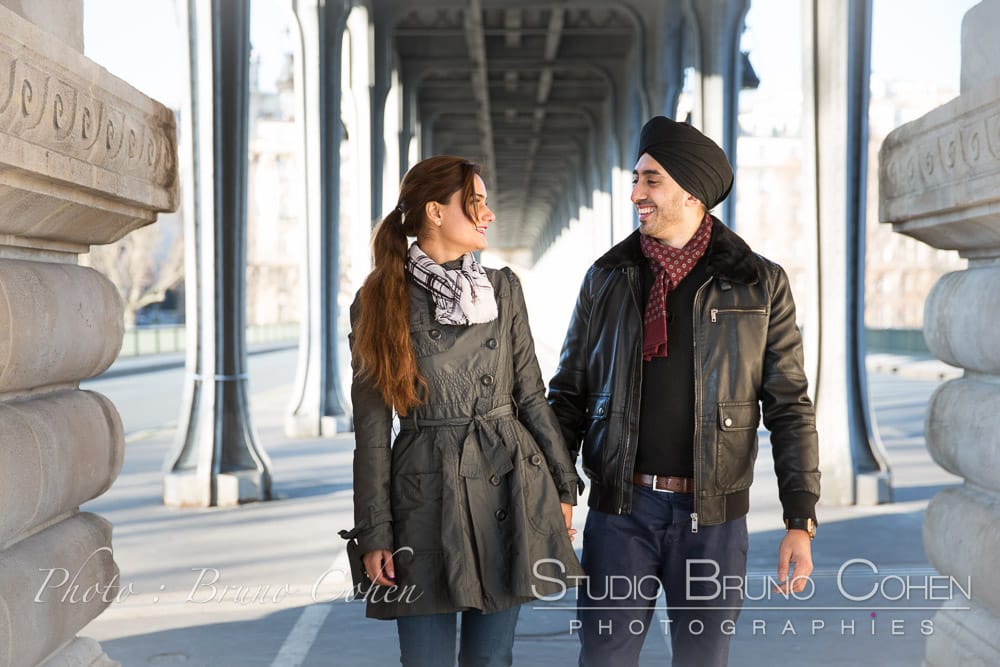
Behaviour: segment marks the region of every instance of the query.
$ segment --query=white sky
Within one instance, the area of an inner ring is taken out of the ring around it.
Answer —
[[[953,87],[957,91],[959,86],[961,22],[963,14],[979,0],[873,0],[871,65],[873,74],[887,80],[924,81]],[[795,0],[751,0],[741,45],[742,50],[750,52],[750,60],[761,82],[758,92],[762,97],[770,92],[801,86],[801,19],[800,3]]]
[[[184,50],[175,0],[84,0],[85,54],[134,86],[170,106],[179,106]],[[957,91],[960,62],[961,17],[978,0],[873,0],[872,71],[887,80],[916,80],[953,86]],[[741,47],[751,52],[751,61],[762,82],[758,95],[799,86],[801,81],[801,21],[798,0],[752,0]],[[290,48],[290,39],[285,30],[288,20],[289,0],[253,0],[251,43],[262,55],[261,85],[269,89],[282,64],[281,52]]]
[[[186,54],[177,3],[186,0],[84,0],[84,32],[85,54],[146,94],[173,108],[180,106]],[[283,63],[282,53],[291,50],[291,41],[285,29],[290,19],[290,0],[252,0],[251,29],[251,45],[262,54],[260,79],[263,89],[271,89]]]

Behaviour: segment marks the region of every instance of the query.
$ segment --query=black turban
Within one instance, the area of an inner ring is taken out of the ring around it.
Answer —
[[[699,199],[710,210],[727,197],[733,185],[733,171],[723,150],[712,140],[693,127],[685,123],[679,123],[663,116],[655,116],[642,127],[637,158],[646,153],[656,160],[685,191]]]

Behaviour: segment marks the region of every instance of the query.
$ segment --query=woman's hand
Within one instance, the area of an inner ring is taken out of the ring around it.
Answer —
[[[395,586],[394,576],[393,553],[388,550],[376,550],[364,554],[362,558],[366,573],[375,585],[390,586]]]
[[[561,508],[565,524],[571,541],[575,539],[576,530],[572,528],[572,520],[573,506],[567,503],[561,503]]]

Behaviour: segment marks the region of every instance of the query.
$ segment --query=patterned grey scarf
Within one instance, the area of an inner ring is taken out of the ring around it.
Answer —
[[[463,254],[461,267],[457,269],[446,269],[425,254],[414,241],[409,250],[405,268],[418,284],[428,290],[435,302],[435,320],[440,324],[463,325],[490,322],[497,318],[498,312],[493,288],[484,270],[474,259],[472,253]]]

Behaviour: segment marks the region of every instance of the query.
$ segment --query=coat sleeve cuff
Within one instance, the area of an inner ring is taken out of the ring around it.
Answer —
[[[818,498],[812,493],[805,491],[796,491],[783,494],[781,498],[781,502],[783,509],[783,519],[792,518],[810,518],[819,525],[816,517],[815,508]]]
[[[393,550],[393,540],[392,523],[389,521],[385,521],[365,530],[358,534],[357,539],[359,548],[362,554],[378,550]]]
[[[578,490],[581,486],[578,474],[574,473],[565,473],[555,476],[560,502],[576,506],[578,499]]]

